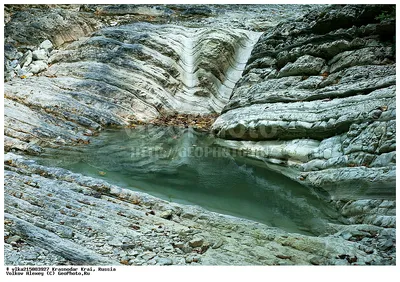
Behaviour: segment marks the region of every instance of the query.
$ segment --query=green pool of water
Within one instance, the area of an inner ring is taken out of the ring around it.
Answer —
[[[111,183],[130,189],[147,193],[174,202],[199,205],[209,210],[249,219],[292,232],[317,235],[324,234],[327,222],[334,222],[337,216],[327,203],[320,199],[307,188],[283,176],[259,166],[252,165],[246,158],[236,156],[214,145],[214,136],[197,132],[190,128],[143,127],[133,129],[109,130],[102,132],[99,136],[92,139],[89,145],[77,147],[65,147],[53,150],[48,150],[38,160],[41,164],[65,168],[88,176],[101,177]]]

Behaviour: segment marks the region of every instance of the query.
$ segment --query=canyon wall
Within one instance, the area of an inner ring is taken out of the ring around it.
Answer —
[[[379,15],[391,12],[387,6],[331,6],[322,11],[307,14],[302,20],[283,23],[263,34],[255,46],[242,76],[236,85],[228,103],[224,108],[222,114],[213,125],[213,131],[218,137],[228,140],[219,142],[222,146],[249,151],[252,156],[262,161],[268,166],[306,185],[323,189],[335,198],[384,197],[393,197],[395,190],[395,165],[396,147],[395,130],[396,108],[395,99],[396,91],[395,52],[394,48],[395,22],[393,18],[379,19]]]
[[[5,264],[27,265],[84,264],[164,264],[395,264],[395,98],[395,20],[393,6],[381,5],[199,5],[7,5],[5,9],[5,81],[4,88],[5,131]],[[217,138],[216,145],[245,152],[256,164],[279,172],[317,191],[345,217],[343,224],[331,223],[322,237],[295,234],[254,222],[210,212],[198,207],[168,202],[60,168],[39,165],[31,158],[70,145],[78,150],[93,140],[105,128],[134,126],[175,112],[197,114],[221,114],[211,128]]]

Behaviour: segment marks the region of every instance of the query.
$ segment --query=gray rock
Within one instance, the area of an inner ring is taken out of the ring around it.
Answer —
[[[18,70],[17,73],[18,76],[20,77],[24,76],[22,77],[29,77],[33,75],[33,73],[29,72],[28,72],[26,68],[22,68]]]
[[[123,250],[120,250],[117,254],[120,258],[121,256],[121,260],[125,260],[129,261],[129,258],[127,256],[127,252]]]
[[[46,50],[40,49],[38,50],[36,50],[32,52],[32,56],[33,60],[43,60],[43,61],[48,59],[47,52]]]
[[[346,15],[347,20],[355,19],[366,11],[350,6],[327,7],[320,16],[329,15],[324,27],[318,16],[300,20],[284,23],[263,34],[255,45],[242,77],[236,84],[229,101],[212,127],[214,134],[228,142],[222,142],[224,147],[240,150],[249,149],[254,152],[261,147],[270,154],[266,156],[252,156],[269,168],[285,175],[302,184],[327,191],[331,197],[338,199],[359,199],[368,194],[381,194],[384,189],[389,198],[393,197],[395,184],[394,161],[395,147],[392,130],[387,131],[395,120],[395,113],[389,109],[395,108],[394,95],[389,93],[395,91],[395,66],[391,49],[381,40],[372,40],[359,32],[364,29],[356,26],[349,28],[333,21],[334,15]],[[304,148],[290,148],[294,142],[306,139],[321,143],[313,148],[309,147],[306,155]],[[393,224],[390,218],[375,220],[367,219],[375,224]],[[368,26],[369,33],[378,35],[380,24]],[[322,30],[328,30],[326,34],[313,34],[315,25]],[[343,34],[352,35],[354,40],[344,39]],[[393,23],[388,24],[393,35]],[[314,40],[319,44],[305,44]],[[278,153],[277,142],[282,145]],[[282,151],[290,151],[290,157]],[[301,159],[291,157],[303,155]],[[280,42],[277,38],[287,38]],[[356,189],[347,189],[348,185]]]
[[[353,235],[349,232],[344,232],[346,233],[342,233],[341,235],[345,240],[349,240]]]
[[[185,243],[186,242],[182,242],[180,241],[178,242],[174,242],[174,246],[177,248],[182,249],[184,247]]]
[[[335,259],[344,254],[359,258],[359,263],[395,264],[394,247],[384,249],[386,241],[395,237],[395,220],[396,82],[395,60],[390,46],[380,38],[384,34],[390,41],[396,27],[393,19],[380,22],[375,19],[385,9],[380,5],[363,6],[329,5],[322,14],[316,9],[304,17],[300,17],[305,9],[300,6],[245,6],[236,8],[210,6],[205,9],[188,9],[184,22],[178,21],[183,8],[174,9],[174,25],[165,25],[164,10],[156,8],[108,6],[92,6],[91,14],[99,9],[94,18],[78,11],[79,6],[55,6],[50,9],[25,7],[8,18],[4,37],[11,42],[33,49],[46,38],[51,38],[56,47],[67,42],[59,52],[53,52],[50,70],[42,75],[5,82],[5,150],[19,153],[5,155],[5,219],[13,222],[4,226],[10,234],[20,234],[27,243],[15,248],[5,244],[5,263],[66,264],[118,264],[121,245],[116,247],[106,244],[112,238],[124,238],[121,242],[135,242],[138,252],[143,252],[141,244],[149,235],[155,247],[148,264],[156,263],[156,253],[173,240],[168,233],[179,234],[180,240],[190,240],[196,232],[180,232],[189,229],[200,231],[205,243],[229,236],[222,248],[208,250],[200,256],[192,256],[188,263],[211,264],[275,264],[277,259],[272,251],[292,257],[297,264],[311,264],[310,258],[324,256],[325,264],[348,263],[347,259]],[[339,204],[347,225],[329,224],[324,236],[318,237],[291,233],[243,219],[227,217],[188,205],[179,205],[182,216],[171,221],[159,219],[166,203],[156,198],[63,169],[36,164],[31,158],[56,155],[61,145],[70,145],[69,156],[80,158],[76,143],[89,142],[86,129],[90,128],[96,135],[100,129],[114,126],[123,127],[131,122],[151,120],[162,112],[219,113],[224,111],[213,126],[214,133],[224,139],[225,146],[240,149],[265,149],[269,154],[253,161],[290,177],[306,186],[328,191],[326,196],[349,201],[362,197],[380,195],[393,202],[381,206],[382,200]],[[144,23],[123,24],[129,17],[128,9],[154,15],[152,24]],[[24,261],[26,244],[47,250],[34,261]],[[336,234],[346,232],[370,238],[351,243],[338,235],[329,235],[331,231]],[[75,228],[77,236],[73,238],[60,238],[62,228]],[[159,221],[166,226],[158,232],[146,233]],[[157,216],[144,216],[144,207],[153,207]],[[261,230],[262,238],[254,239],[254,229]],[[169,253],[174,262],[184,255]],[[7,61],[8,76],[16,72]],[[272,16],[271,10],[286,13],[282,16]],[[245,132],[239,139],[230,131]],[[194,20],[190,17],[203,14],[208,17]],[[190,253],[194,249],[187,245],[181,249]],[[144,264],[139,255],[132,263]],[[373,252],[369,253],[360,246],[373,247]],[[59,135],[67,144],[56,144]],[[103,10],[109,14],[106,18],[100,14]],[[252,30],[266,30],[262,35]],[[317,64],[306,56],[316,57]],[[14,7],[6,6],[7,14]],[[289,14],[288,9],[299,10]]]
[[[18,254],[14,253],[9,256],[7,258],[8,263],[12,265],[20,265],[20,256],[19,258]]]
[[[185,260],[186,263],[197,263],[201,261],[201,258],[199,256],[195,255],[190,255],[186,257]]]
[[[144,243],[143,246],[144,250],[151,251],[156,247],[152,244],[154,243]]]
[[[156,256],[156,253],[147,251],[143,253],[139,256],[143,259],[148,261],[149,260],[150,260]]]
[[[192,263],[193,261],[193,256],[188,256],[185,258],[185,262],[188,263]]]
[[[157,264],[157,260],[153,258],[154,259],[152,259],[148,261],[147,260],[147,265],[156,265]]]
[[[107,243],[111,246],[116,247],[122,247],[123,245],[123,243],[121,239],[116,237],[114,238],[113,238]]]
[[[25,258],[23,259],[30,260],[35,260],[39,257],[39,253],[35,252],[31,251],[33,252],[27,252],[26,255],[25,253],[23,257]]]
[[[330,67],[330,72],[336,72],[343,69],[347,67],[351,67],[357,65],[368,65],[381,64],[383,60],[379,57],[382,52],[384,57],[390,57],[391,47],[382,48],[370,47],[366,48],[343,52],[334,57],[329,63]]]
[[[173,263],[173,261],[169,258],[159,258],[157,259],[156,260],[158,265],[172,265]]]
[[[56,6],[51,9],[38,9],[33,6],[26,6],[21,16],[14,17],[10,20],[5,28],[5,33],[16,42],[23,45],[32,45],[37,46],[46,38],[51,38],[54,45],[59,46],[66,42],[70,42],[78,39],[94,31],[96,24],[97,24],[95,20],[82,14],[75,8],[71,9],[71,8],[64,9]],[[28,17],[25,13],[29,15]]]
[[[141,87],[153,90],[142,92],[135,100],[143,106],[143,101],[153,106],[166,104],[162,101],[168,96],[168,110],[174,109],[181,112],[210,113],[222,110],[223,102],[231,93],[235,83],[239,78],[252,47],[261,33],[231,29],[227,30],[221,29],[205,33],[191,29],[187,29],[191,36],[185,37],[184,48],[176,49],[175,40],[180,40],[182,31],[178,29],[171,30],[168,26],[160,26],[156,29],[145,24],[137,24],[128,29],[127,40],[134,42],[137,35],[146,41],[151,39],[144,34],[151,34],[156,37],[163,37],[167,38],[168,43],[154,42],[160,48],[173,56],[173,58],[162,57],[162,65],[171,65],[155,76],[151,65],[143,67],[144,75],[151,74],[152,80],[146,80],[137,76],[127,76],[126,67],[137,69],[135,61],[146,59],[143,53],[139,51],[139,45],[131,45],[132,50],[136,50],[133,57],[124,59],[125,63],[118,68],[119,72],[113,72],[112,80],[120,81],[128,79],[132,80],[126,85],[142,85]],[[88,41],[83,40],[75,42],[76,47],[68,50],[61,50],[57,53],[53,54],[50,61],[54,64],[53,71],[68,76],[71,71],[76,72],[77,77],[85,78],[87,71],[97,75],[102,74],[101,68],[102,63],[109,64],[108,56],[112,56],[113,51],[104,46],[97,50],[100,42],[107,41],[113,45],[122,40],[118,34],[119,27],[113,27],[112,30],[100,30],[98,36],[91,37]],[[209,46],[206,42],[211,39],[220,42],[215,46]],[[233,57],[230,51],[238,49],[242,56]],[[94,65],[89,68],[83,67],[89,62]],[[118,88],[127,90],[124,82]],[[194,55],[194,60],[187,58],[189,53]],[[204,99],[214,95],[216,99]],[[230,58],[225,59],[223,54],[227,54]],[[92,47],[87,49],[87,43]],[[217,90],[221,86],[222,92]],[[73,58],[80,57],[78,61]],[[158,61],[161,57],[156,56]],[[159,83],[164,86],[160,88]],[[103,77],[97,80],[102,81]]]
[[[6,242],[9,244],[14,243],[16,243],[21,240],[21,237],[17,235],[14,235],[12,236],[8,238],[7,238]]]
[[[54,210],[54,205],[59,206],[71,205],[67,212],[80,213],[74,218],[74,227],[79,235],[76,242],[66,238],[62,238],[43,228],[51,228],[57,230],[67,227],[67,221],[60,227],[57,220],[38,226],[27,223],[35,217],[19,213],[23,220],[6,214],[5,223],[12,220],[13,224],[6,224],[4,228],[13,228],[5,231],[11,234],[23,234],[22,238],[28,238],[26,243],[47,248],[52,251],[42,257],[50,259],[53,252],[66,257],[72,261],[86,261],[108,263],[103,260],[107,258],[117,263],[126,252],[106,243],[117,237],[121,241],[137,242],[137,259],[132,260],[130,251],[126,251],[127,260],[124,256],[124,263],[142,264],[145,260],[149,264],[156,262],[157,252],[142,252],[140,243],[144,241],[143,232],[152,228],[155,224],[143,214],[142,207],[130,202],[136,197],[150,204],[158,215],[157,206],[164,201],[150,196],[111,185],[102,180],[83,176],[66,170],[39,165],[31,160],[16,154],[8,153],[4,157],[6,164],[12,163],[14,170],[22,169],[26,173],[22,176],[16,171],[5,170],[5,211],[12,211],[23,208],[30,212],[26,207],[34,207],[34,212],[42,208],[31,204],[22,207],[23,202],[35,202],[36,198],[28,195],[42,192],[45,199],[51,193],[52,204],[42,211],[47,214],[60,213],[59,210]],[[205,243],[230,234],[229,240],[224,242],[224,248],[206,251],[201,256],[189,254],[188,263],[209,264],[233,264],[237,265],[250,264],[274,264],[276,259],[273,253],[270,258],[271,249],[277,249],[279,253],[296,258],[296,263],[309,264],[311,257],[320,256],[320,250],[324,248],[324,256],[327,260],[325,264],[334,264],[336,255],[351,254],[360,258],[367,257],[363,261],[368,262],[369,256],[373,256],[375,261],[381,264],[385,258],[379,249],[375,248],[373,253],[369,254],[360,245],[365,244],[372,246],[378,241],[374,237],[369,237],[373,242],[361,241],[357,243],[346,241],[341,237],[328,235],[321,237],[310,236],[285,232],[277,228],[273,228],[252,221],[219,215],[200,208],[187,205],[181,205],[182,210],[197,214],[204,222],[186,220],[182,223],[165,221],[166,228],[178,234],[182,230],[190,230],[186,236],[191,236],[200,228]],[[357,231],[357,227],[370,236],[375,233],[395,239],[395,230],[369,225],[343,225],[335,224],[334,228],[343,228],[352,234],[365,234]],[[123,210],[135,213],[141,223],[140,230],[131,230],[132,219],[116,214],[122,210],[121,203],[123,201]],[[103,197],[98,198],[89,196],[90,191],[103,191],[119,201],[105,201]],[[263,239],[271,236],[272,240],[265,240],[259,245],[250,239],[249,243],[243,238],[254,238],[254,230],[259,230]],[[356,206],[380,206],[383,201],[358,201]],[[158,246],[166,246],[165,236],[154,236],[151,241]],[[20,192],[22,186],[27,196],[23,201],[14,196]],[[88,226],[97,231],[98,236],[92,238],[87,234]],[[175,262],[175,258],[184,257],[175,253],[169,253],[169,258]],[[110,217],[100,219],[104,210],[108,210]],[[213,222],[212,234],[209,230],[209,222]],[[87,196],[93,205],[85,204]],[[195,223],[196,230],[187,229]],[[387,202],[382,206],[392,206]],[[10,251],[6,251],[7,256],[11,256]],[[193,248],[186,246],[190,252]],[[37,183],[32,186],[26,183]],[[87,216],[92,219],[88,223]],[[85,247],[84,252],[78,251]],[[43,172],[48,177],[42,177]],[[85,190],[85,194],[78,192]],[[54,244],[57,248],[53,249]]]
[[[223,245],[223,241],[224,240],[220,239],[219,240],[215,242],[212,246],[213,249],[217,249],[221,247]]]
[[[320,73],[325,63],[325,60],[308,55],[303,55],[305,56],[300,57],[293,63],[289,63],[282,68],[278,74],[278,77],[293,76],[302,76],[316,75]]]
[[[19,63],[21,67],[21,68],[25,68],[29,66],[31,64],[33,57],[32,53],[29,49],[28,51],[26,51],[24,55],[22,57]]]
[[[193,251],[192,247],[186,245],[182,248],[180,249],[185,253],[189,253]]]
[[[135,257],[139,255],[139,252],[136,250],[132,250],[128,252],[128,256],[134,256]]]
[[[47,63],[43,61],[35,61],[31,63],[27,69],[27,71],[32,73],[35,74],[36,74],[43,71],[47,69],[48,67]]]
[[[50,53],[51,49],[52,51],[53,46],[52,42],[50,40],[46,40],[42,42],[39,46],[40,49],[44,49],[47,53]]]
[[[67,228],[69,229],[65,228],[63,229],[62,230],[60,236],[60,237],[64,238],[68,238],[69,239],[73,238],[74,234],[73,230],[69,228]]]
[[[193,238],[193,239],[189,241],[189,246],[193,248],[200,247],[203,245],[204,241],[204,239],[199,237],[197,237]]]
[[[13,79],[16,75],[14,71],[9,71],[11,72],[6,72],[5,74],[5,78],[4,76],[5,81],[9,81]]]
[[[170,246],[166,246],[163,250],[164,250],[164,252],[170,253],[174,251],[174,250],[173,246],[169,245]]]
[[[66,140],[65,140],[60,136],[58,136],[55,140],[54,142],[60,144],[66,144],[67,143]]]
[[[52,253],[57,254],[61,254],[67,260],[86,265],[94,263],[99,264],[116,264],[117,262],[111,259],[103,257],[92,251],[84,247],[78,247],[79,245],[66,239],[63,239],[56,235],[46,230],[37,227],[24,220],[22,220],[9,214],[5,214],[6,219],[13,221],[15,225],[14,228],[24,235],[25,240],[31,244],[42,247],[46,249],[51,249]]]
[[[130,260],[129,261],[129,265],[144,265],[142,264],[146,261],[136,259],[132,259]]]
[[[14,72],[14,68],[11,66],[11,62],[10,61],[6,61],[4,65],[6,73],[7,72]]]
[[[18,62],[19,64],[18,60],[12,60],[10,63],[10,67],[14,69],[15,69],[19,66]]]
[[[123,250],[127,250],[135,248],[137,246],[134,244],[129,244],[123,243],[121,247]]]
[[[172,210],[165,210],[167,211],[163,211],[160,215],[161,218],[167,219],[171,219],[172,215]]]
[[[394,243],[392,239],[388,239],[388,240],[381,241],[378,246],[378,248],[382,249],[383,250],[387,250],[393,247],[394,245]]]
[[[181,218],[186,219],[191,219],[195,217],[195,215],[191,213],[183,213],[181,216]]]
[[[18,58],[18,51],[15,47],[10,44],[5,44],[4,47],[4,56],[9,60],[19,59]]]
[[[310,263],[313,265],[324,265],[324,260],[320,257],[315,256],[310,259]]]

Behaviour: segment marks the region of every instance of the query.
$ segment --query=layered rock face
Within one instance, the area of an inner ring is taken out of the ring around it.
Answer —
[[[236,141],[220,141],[222,146],[248,150],[271,167],[302,183],[328,191],[331,197],[351,199],[374,197],[393,197],[395,190],[395,113],[396,109],[395,100],[396,81],[393,40],[395,23],[393,19],[380,22],[376,17],[389,8],[380,6],[331,6],[322,12],[308,14],[301,21],[284,23],[263,34],[253,50],[242,78],[236,85],[229,102],[212,127],[217,137]]]
[[[219,113],[228,101],[236,81],[240,78],[253,46],[261,33],[239,29],[221,28],[188,28],[176,25],[154,25],[146,23],[135,24],[104,28],[88,37],[84,37],[59,50],[46,49],[28,50],[19,63],[18,75],[23,79],[16,78],[6,85],[5,94],[6,149],[16,149],[33,153],[39,153],[42,146],[55,146],[61,142],[87,142],[87,136],[98,130],[103,126],[123,126],[138,121],[148,121],[163,113],[181,112],[198,114]],[[35,54],[42,54],[41,61]],[[30,62],[24,59],[31,56]]]
[[[103,180],[87,177],[62,169],[43,166],[21,156],[9,153],[5,157],[5,183],[6,187],[5,200],[5,264],[30,265],[63,265],[67,264],[112,265],[124,264],[135,265],[180,265],[185,264],[226,265],[306,265],[333,264],[337,265],[360,264],[392,264],[394,260],[394,247],[395,229],[363,224],[351,225],[331,224],[324,236],[317,237],[285,232],[279,229],[247,220],[214,213],[195,206],[170,203],[151,196],[112,185]],[[354,206],[347,208],[348,212],[354,211]]]
[[[130,100],[138,100],[156,109],[163,109],[167,111],[198,113],[220,112],[222,108],[227,102],[235,83],[239,79],[254,44],[258,38],[258,33],[232,29],[194,28],[187,28],[171,25],[156,26],[143,23],[118,27],[107,28],[93,34],[90,38],[82,39],[74,44],[69,45],[66,49],[55,54],[50,59],[50,63],[57,64],[49,70],[60,76],[73,76],[81,79],[75,83],[80,89],[91,88],[95,91],[108,93],[110,87],[128,91],[131,95]],[[139,108],[135,105],[130,105],[135,111],[145,113],[149,110]],[[117,99],[116,103],[121,103],[121,99]]]
[[[6,6],[5,52],[5,160],[5,264],[49,265],[60,264],[243,264],[395,264],[395,60],[393,52],[394,18],[377,16],[392,13],[391,6],[330,6],[323,10],[317,9],[302,17],[311,8],[306,6],[201,6],[179,5],[155,6],[105,5],[25,6]],[[171,203],[62,169],[38,165],[29,155],[39,155],[67,145],[85,146],[104,128],[128,126],[133,123],[145,122],[162,115],[177,112],[199,114],[222,113],[213,126],[218,145],[247,152],[258,164],[282,173],[302,184],[327,192],[332,204],[345,218],[342,224],[331,224],[322,237],[294,234],[247,220],[211,213],[201,208]]]

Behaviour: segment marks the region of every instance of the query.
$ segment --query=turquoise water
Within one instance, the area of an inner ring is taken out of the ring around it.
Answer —
[[[97,137],[93,138],[90,145],[75,147],[66,147],[54,150],[47,150],[38,161],[45,165],[62,167],[89,176],[100,177],[114,184],[130,189],[147,193],[167,200],[185,204],[196,204],[209,210],[249,219],[292,232],[318,235],[323,234],[328,222],[334,222],[337,215],[324,201],[320,199],[307,188],[281,175],[250,163],[246,158],[237,156],[214,145],[214,137],[206,134],[197,132],[190,128],[184,129],[160,127],[143,127],[134,129],[108,130],[103,132]]]

